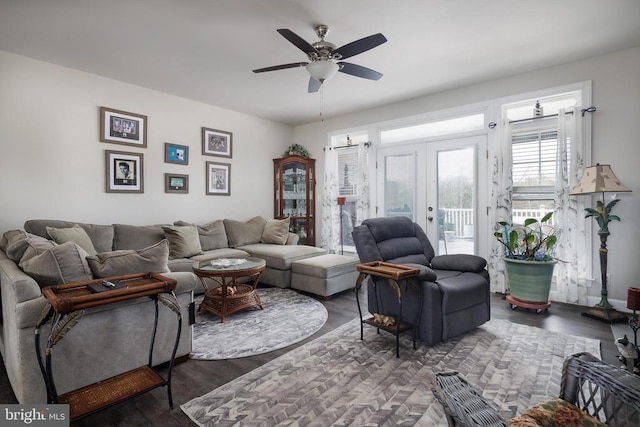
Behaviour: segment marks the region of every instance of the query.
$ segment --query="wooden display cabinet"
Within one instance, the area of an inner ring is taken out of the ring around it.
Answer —
[[[290,218],[290,231],[299,235],[299,244],[315,246],[315,160],[297,155],[291,155],[280,158],[274,159],[274,219]]]

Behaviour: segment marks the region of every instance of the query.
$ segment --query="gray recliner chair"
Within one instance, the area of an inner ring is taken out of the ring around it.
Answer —
[[[477,256],[464,254],[435,256],[434,249],[421,227],[406,217],[366,219],[352,233],[361,263],[377,261],[407,265],[418,268],[421,272],[418,281],[422,294],[422,308],[417,290],[410,287],[402,302],[402,319],[407,320],[415,319],[421,308],[422,311],[418,327],[418,338],[426,344],[431,345],[444,341],[473,329],[490,320],[490,301],[489,276],[486,270],[486,260]],[[368,283],[368,312],[397,317],[399,306],[397,294],[385,283],[385,279],[375,277]]]

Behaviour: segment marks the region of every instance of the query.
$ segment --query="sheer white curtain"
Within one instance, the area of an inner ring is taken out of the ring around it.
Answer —
[[[512,172],[512,130],[508,120],[503,120],[500,136],[494,152],[490,156],[492,163],[491,207],[489,214],[489,223],[492,227],[499,221],[511,222],[512,196],[513,191]],[[490,274],[491,292],[506,292],[508,287],[502,257],[505,251],[496,239],[492,236],[487,267]],[[491,235],[497,230],[493,227]]]
[[[369,217],[370,202],[369,199],[369,151],[366,143],[360,143],[358,146],[358,171],[356,195],[356,224],[353,225],[360,225],[363,221]]]
[[[559,241],[556,251],[556,257],[562,261],[555,266],[555,273],[557,293],[554,299],[560,302],[579,304],[586,304],[586,273],[587,269],[586,260],[586,221],[584,217],[584,202],[578,198],[569,195],[583,173],[584,163],[582,124],[580,117],[580,108],[576,107],[569,114],[563,109],[559,110],[558,123],[557,171],[556,175],[555,198],[554,226],[559,235]]]
[[[321,246],[329,251],[329,253],[338,253],[340,245],[340,211],[336,201],[339,194],[338,169],[338,157],[335,149],[325,146],[324,180],[322,206],[322,217]]]

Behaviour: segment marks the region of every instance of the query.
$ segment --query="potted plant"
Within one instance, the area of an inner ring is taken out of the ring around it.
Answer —
[[[504,258],[510,294],[507,298],[514,308],[518,306],[535,309],[539,312],[547,309],[550,305],[548,301],[554,267],[557,262],[554,256],[558,239],[553,227],[548,223],[554,212],[549,212],[540,220],[533,218],[527,218],[522,225],[513,225],[503,221],[498,222],[499,230],[494,232],[494,236],[505,248]]]

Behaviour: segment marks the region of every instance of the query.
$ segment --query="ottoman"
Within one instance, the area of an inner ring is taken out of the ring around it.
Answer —
[[[345,290],[354,288],[358,273],[355,266],[359,263],[359,258],[352,256],[333,254],[326,254],[305,259],[294,261],[291,266],[292,273],[291,280],[291,288],[314,294],[326,299],[337,293]]]

